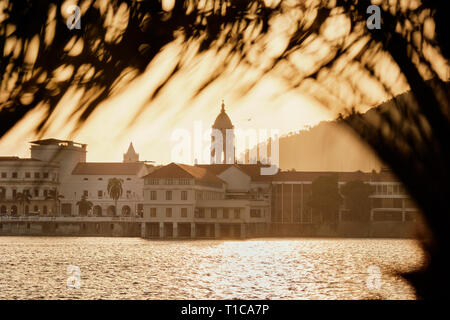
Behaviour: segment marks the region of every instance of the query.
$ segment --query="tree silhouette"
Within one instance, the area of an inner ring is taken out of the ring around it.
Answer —
[[[336,225],[338,216],[339,207],[342,201],[341,197],[338,190],[338,179],[337,175],[328,175],[326,176],[320,176],[312,182],[312,192],[311,199],[309,199],[308,204],[311,208],[315,209],[315,211],[321,214],[322,220],[323,223]]]
[[[18,202],[21,208],[22,214],[23,215],[25,215],[24,206],[26,203],[29,204],[31,199],[31,195],[28,192],[24,190],[23,192],[17,192],[14,200]]]
[[[116,216],[118,214],[117,203],[118,199],[122,196],[123,190],[122,186],[123,182],[123,179],[115,178],[111,178],[108,180],[107,191],[110,197],[114,200],[115,204],[115,212]]]
[[[346,203],[346,207],[349,209],[351,218],[352,220],[366,222],[370,220],[370,208],[371,208],[369,196],[372,194],[372,188],[370,185],[358,180],[346,182],[341,189],[341,194],[345,197]]]
[[[65,197],[61,194],[60,194],[56,187],[55,189],[50,190],[45,198],[46,200],[50,200],[54,201],[54,206],[56,211],[55,214],[57,217],[60,213],[60,207],[61,199],[63,199]]]
[[[88,213],[91,209],[93,205],[94,204],[90,201],[88,201],[86,196],[84,195],[80,198],[82,199],[75,204],[79,207],[79,212],[80,216],[87,216]]]

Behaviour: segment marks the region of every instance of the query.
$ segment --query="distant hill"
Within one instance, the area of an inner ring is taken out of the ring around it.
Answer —
[[[313,127],[283,136],[279,138],[280,158],[280,169],[287,170],[295,169],[301,171],[371,171],[374,169],[378,171],[382,165],[375,153],[346,126],[336,119],[335,121],[324,121]],[[368,115],[375,109],[371,109],[365,114]],[[248,153],[245,161],[248,162]],[[255,147],[251,150],[255,151]]]
[[[336,121],[322,122],[308,130],[304,130],[280,138],[280,167],[283,171],[292,169],[310,171],[354,171],[358,170],[365,171],[380,170],[381,164],[374,152],[349,129],[342,124]]]
[[[311,128],[286,135],[280,137],[279,141],[280,157],[280,168],[283,170],[289,170],[293,169],[301,171],[371,171],[374,169],[378,171],[382,165],[372,150],[363,142],[346,126],[337,120],[335,121],[324,121]],[[249,163],[249,153],[247,153],[245,162]],[[251,150],[256,153],[256,147]]]
[[[378,171],[382,166],[380,161],[371,148],[355,135],[351,129],[338,120],[333,121],[325,121],[307,130],[303,130],[280,137],[280,168],[283,170],[289,170],[294,169],[302,171],[371,171],[374,169]],[[411,91],[407,91],[375,107],[370,109],[363,115],[368,119],[373,119],[377,114],[391,112],[395,113],[396,103],[412,106],[415,104]],[[447,82],[447,88],[450,88],[450,82]],[[434,80],[429,80],[432,85]]]

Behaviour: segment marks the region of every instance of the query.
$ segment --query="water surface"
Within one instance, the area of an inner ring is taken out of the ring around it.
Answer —
[[[414,240],[382,239],[261,239],[231,241],[214,240],[194,241],[158,241],[135,238],[45,237],[0,237],[0,299],[371,299],[375,298],[394,299],[415,299],[414,291],[404,280],[394,274],[394,270],[407,271],[419,266],[424,256]],[[67,289],[67,268],[70,264],[80,267],[80,289]],[[367,279],[372,275],[373,265],[381,271],[379,287],[367,285]]]

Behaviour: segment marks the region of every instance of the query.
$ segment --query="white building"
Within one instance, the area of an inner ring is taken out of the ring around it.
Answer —
[[[24,215],[51,214],[55,213],[56,209],[55,203],[50,198],[52,191],[58,188],[59,163],[53,162],[48,162],[37,159],[30,158],[8,157],[0,157],[0,215],[9,215],[13,216]],[[27,201],[22,195],[28,194]]]
[[[81,144],[71,141],[52,139],[45,139],[31,142],[31,158],[23,159],[16,157],[0,157],[0,215],[29,215],[52,216],[56,215],[71,216],[84,215],[77,204],[82,198],[92,203],[92,208],[84,214],[99,216],[131,216],[142,215],[143,208],[142,199],[143,181],[141,177],[149,173],[154,167],[139,160],[139,155],[135,152],[132,143],[124,157],[124,161],[116,163],[110,162],[100,163],[86,162],[86,144]],[[117,201],[118,210],[115,210],[115,200],[111,198],[107,192],[108,181],[112,178],[121,179],[123,192]],[[16,195],[24,192],[30,195],[29,202],[19,200]]]

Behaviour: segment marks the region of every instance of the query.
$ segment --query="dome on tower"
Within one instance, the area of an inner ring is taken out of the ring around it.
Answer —
[[[212,128],[217,129],[233,129],[234,127],[229,117],[225,111],[225,106],[223,100],[222,102],[222,106],[221,111],[217,117],[212,127]]]

